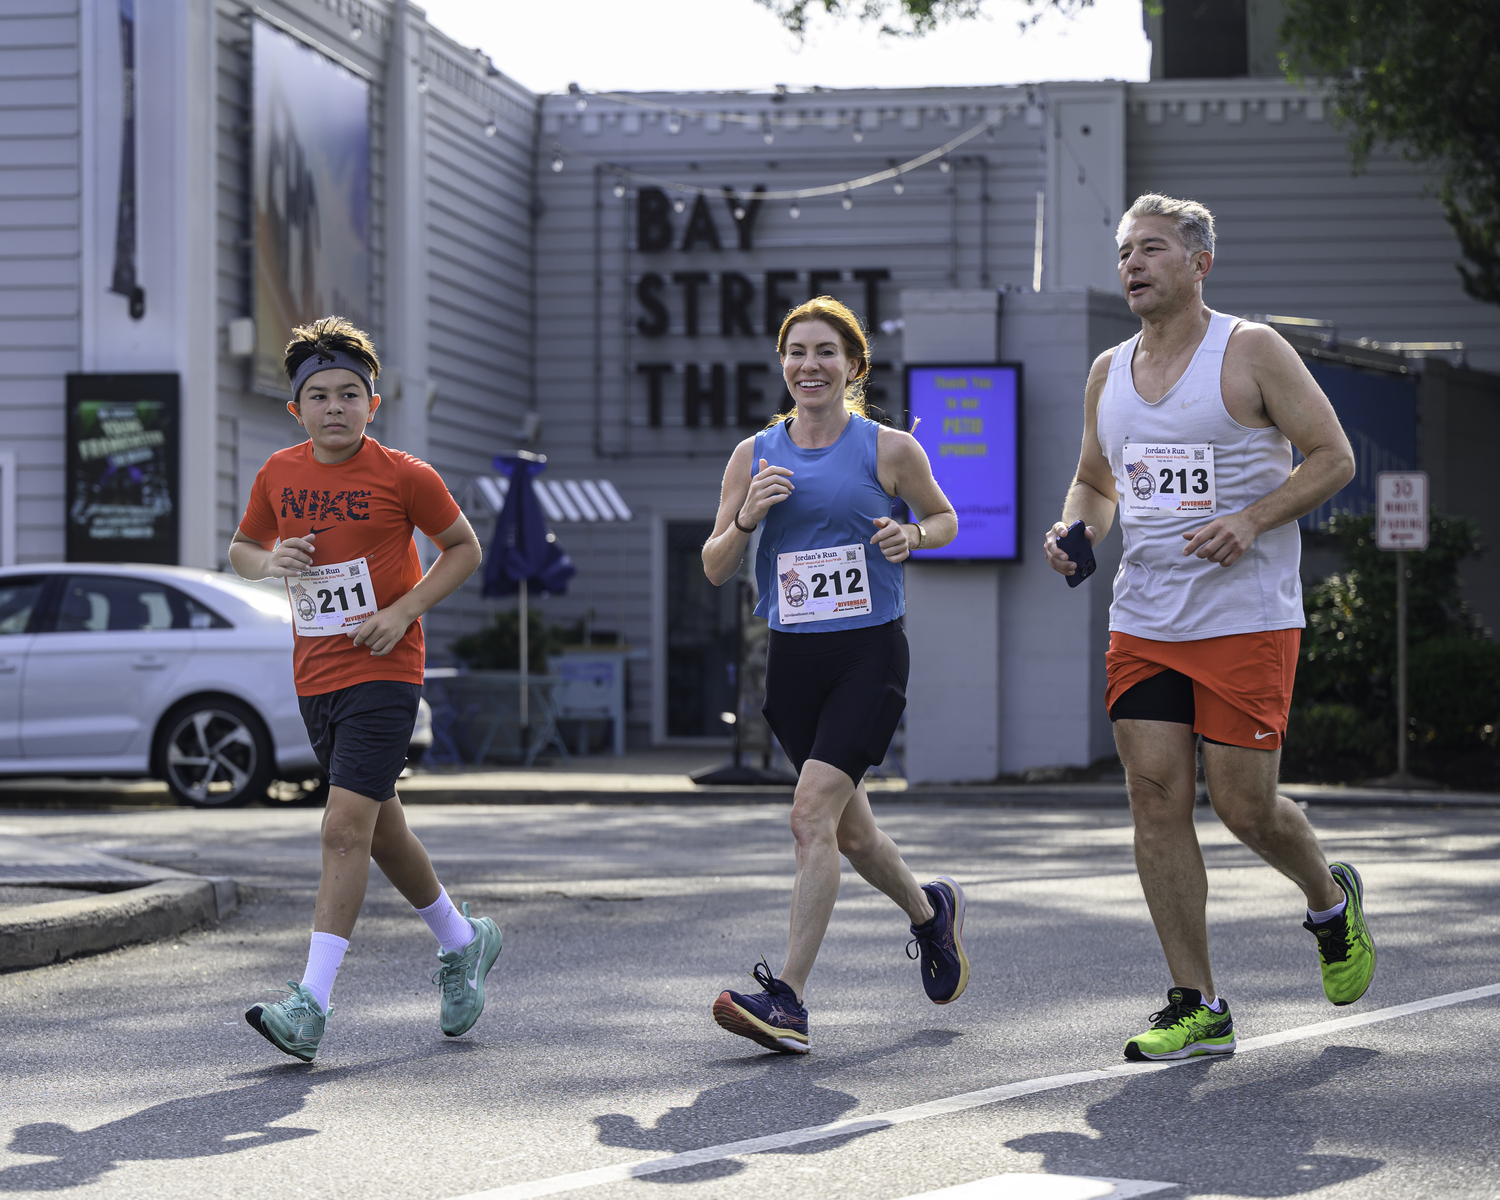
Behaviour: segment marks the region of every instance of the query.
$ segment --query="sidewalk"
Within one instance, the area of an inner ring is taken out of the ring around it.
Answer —
[[[736,804],[782,802],[790,797],[791,787],[703,787],[691,782],[690,773],[724,764],[728,750],[710,747],[639,749],[618,757],[603,755],[547,761],[534,767],[508,766],[418,767],[399,782],[400,795],[405,804]],[[909,785],[905,779],[868,779],[865,784],[874,801],[978,805],[1124,807],[1123,775],[1092,781]],[[0,779],[0,808],[120,808],[173,806],[164,784],[147,780]],[[1310,805],[1418,808],[1500,808],[1500,794],[1441,790],[1399,791],[1360,785],[1285,783],[1278,790]]]
[[[0,834],[0,971],[32,967],[137,942],[158,940],[200,925],[218,921],[238,905],[239,891],[236,881],[223,877],[203,877],[118,858],[82,848],[60,847],[29,838]]]

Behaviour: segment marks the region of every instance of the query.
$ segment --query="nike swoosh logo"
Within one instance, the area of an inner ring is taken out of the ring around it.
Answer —
[[[336,527],[334,525],[321,528],[314,528],[310,530],[310,534],[315,534],[328,531]]]
[[[1186,400],[1182,401],[1181,407],[1186,408],[1197,403],[1197,402],[1203,398],[1201,396],[1190,400]]]
[[[1258,731],[1254,736],[1256,740],[1261,740],[1267,737],[1275,736],[1275,731],[1264,733]]]

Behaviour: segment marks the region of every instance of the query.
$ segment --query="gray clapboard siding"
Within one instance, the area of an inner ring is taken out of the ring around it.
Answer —
[[[1500,370],[1500,310],[1465,296],[1455,266],[1461,254],[1430,188],[1431,176],[1388,150],[1373,154],[1364,174],[1352,175],[1346,133],[1287,105],[1282,121],[1267,120],[1267,112],[1246,111],[1237,124],[1225,112],[1203,111],[1197,123],[1188,122],[1187,111],[1148,113],[1147,105],[1179,97],[1186,84],[1175,81],[1170,85],[1130,85],[1127,168],[1130,195],[1151,191],[1193,196],[1215,212],[1220,247],[1204,295],[1213,307],[1234,313],[1267,312],[1335,321],[1344,338],[1368,337],[1385,341],[1464,341],[1471,366]],[[1268,96],[1299,103],[1303,95],[1286,85],[1262,84]],[[1211,103],[1217,89],[1214,80],[1195,85]],[[1223,93],[1232,93],[1235,81],[1222,81]]]
[[[62,558],[64,375],[80,367],[79,258],[79,25],[76,0],[11,0],[0,13],[0,432],[0,446],[17,454],[17,562]]]

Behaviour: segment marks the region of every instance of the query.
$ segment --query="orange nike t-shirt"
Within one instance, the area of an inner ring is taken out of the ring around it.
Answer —
[[[323,622],[332,626],[340,609],[356,601],[384,610],[416,586],[423,574],[412,533],[416,528],[433,538],[456,522],[461,510],[436,471],[419,458],[385,447],[366,435],[359,450],[343,463],[327,464],[316,461],[311,440],[274,453],[257,474],[239,531],[246,537],[263,543],[316,533],[313,570],[329,572],[328,588],[304,584],[296,593],[305,610],[303,623],[294,611],[294,679],[299,696],[319,695],[373,680],[423,683],[425,644],[420,619],[411,623],[399,643],[386,656],[373,656],[367,646],[357,646],[343,629],[313,637],[300,632],[320,613],[334,614]],[[288,580],[289,604],[299,579]]]

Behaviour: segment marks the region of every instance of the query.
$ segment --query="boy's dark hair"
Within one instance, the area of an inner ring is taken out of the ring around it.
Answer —
[[[317,353],[339,351],[358,359],[366,365],[372,380],[379,377],[380,365],[373,343],[367,334],[342,317],[328,316],[294,329],[284,355],[284,369],[289,380],[293,380],[298,369],[308,358]]]

